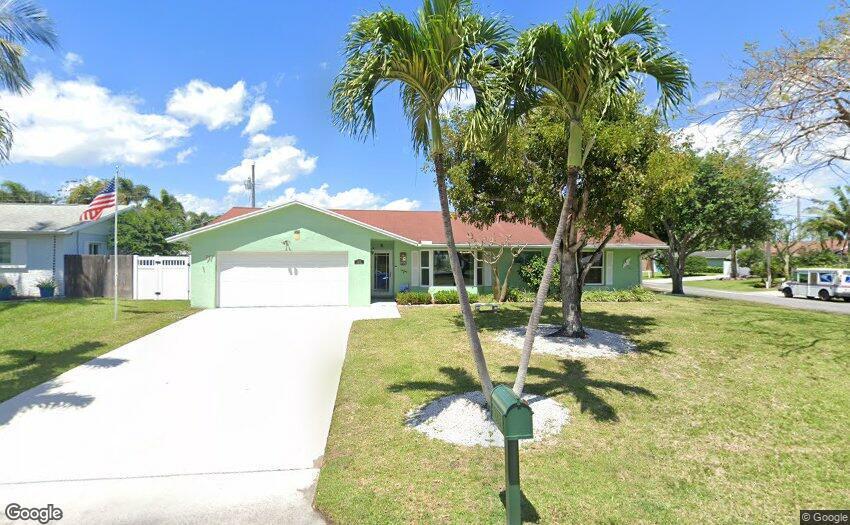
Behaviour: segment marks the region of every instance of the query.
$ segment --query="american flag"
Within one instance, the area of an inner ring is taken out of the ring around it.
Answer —
[[[97,221],[105,210],[116,206],[116,193],[114,180],[110,180],[108,184],[96,195],[89,205],[83,212],[80,217],[80,221]]]

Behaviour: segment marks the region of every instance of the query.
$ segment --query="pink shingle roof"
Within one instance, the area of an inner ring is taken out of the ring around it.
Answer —
[[[334,209],[333,212],[374,227],[414,241],[436,244],[446,244],[441,213],[437,211],[352,210]],[[499,243],[509,239],[512,244],[549,245],[551,242],[541,230],[528,224],[499,221],[487,228],[479,228],[454,218],[452,225],[455,241],[459,244],[466,244],[471,236],[474,242],[483,242],[490,241]],[[608,245],[614,246],[621,245],[655,247],[663,245],[661,241],[645,234],[638,232],[630,236],[616,235]],[[238,217],[259,209],[247,207],[233,207],[210,223],[213,224]]]

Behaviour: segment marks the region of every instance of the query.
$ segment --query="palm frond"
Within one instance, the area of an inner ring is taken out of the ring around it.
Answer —
[[[48,16],[47,12],[29,0],[0,0],[0,79],[8,90],[17,93],[30,87],[29,78],[22,62],[25,52],[24,45],[30,43],[41,43],[53,49],[57,44],[57,36],[51,20]]]

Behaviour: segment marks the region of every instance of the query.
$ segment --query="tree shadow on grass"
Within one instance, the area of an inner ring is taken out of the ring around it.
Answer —
[[[578,402],[582,413],[588,412],[596,421],[619,421],[615,408],[600,394],[612,391],[625,395],[634,395],[652,399],[656,398],[655,394],[646,388],[614,381],[590,377],[585,363],[577,360],[559,359],[560,370],[554,370],[538,367],[529,367],[525,392],[547,397],[570,395]],[[438,394],[431,401],[444,396],[479,390],[479,384],[465,369],[454,367],[442,367],[438,370],[447,377],[448,381],[406,381],[389,385],[386,390],[396,393],[411,391],[423,391]],[[506,366],[501,368],[502,372],[515,377],[517,371],[517,366]]]
[[[614,408],[600,393],[613,391],[625,395],[634,395],[656,400],[655,394],[645,388],[609,380],[590,378],[585,362],[568,359],[558,359],[561,369],[555,371],[538,367],[529,367],[526,388],[527,392],[550,397],[561,395],[570,395],[576,399],[582,413],[588,412],[596,421],[618,422],[619,419]],[[517,366],[507,366],[500,369],[505,373],[516,374]]]
[[[649,333],[658,325],[656,319],[652,317],[627,314],[615,314],[603,311],[596,311],[590,312],[584,311],[582,315],[585,327],[608,331],[625,336],[635,344],[634,352],[645,354],[673,354],[667,342],[657,340],[649,341],[636,338]],[[498,332],[508,328],[525,327],[528,322],[530,306],[518,309],[505,309],[494,312],[483,313],[476,315],[476,321],[481,332]],[[539,324],[547,324],[560,325],[562,321],[559,307],[546,306]],[[458,314],[453,317],[454,324],[460,328],[464,327],[462,315]]]
[[[52,392],[50,391],[61,386],[54,381],[48,381],[0,404],[0,427],[7,424],[18,415],[34,408],[58,409],[67,408],[84,408],[94,401],[94,397],[73,392]]]
[[[0,374],[8,374],[0,386],[0,400],[15,396],[27,389],[51,379],[44,385],[56,386],[52,379],[61,374],[77,366],[83,366],[98,369],[111,369],[126,363],[126,359],[110,357],[90,357],[92,353],[102,348],[106,344],[96,341],[86,341],[58,351],[44,352],[16,349],[0,351],[0,358],[7,362],[0,364]],[[77,401],[84,401],[88,396],[78,399],[76,394],[49,394],[50,399],[45,401],[43,392],[35,404],[49,406],[66,401],[73,404]],[[3,424],[3,416],[0,414],[0,424]]]
[[[436,381],[406,381],[389,385],[386,389],[390,392],[397,393],[414,390],[433,392],[446,395],[463,393],[480,389],[480,384],[465,369],[458,367],[442,367],[438,370],[447,377],[448,381],[444,382]]]

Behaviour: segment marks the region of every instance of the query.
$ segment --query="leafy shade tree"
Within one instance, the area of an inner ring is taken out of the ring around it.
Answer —
[[[595,137],[585,157],[582,175],[575,180],[575,206],[561,247],[560,268],[553,267],[548,271],[559,278],[563,312],[561,333],[584,333],[581,316],[581,299],[584,282],[594,262],[614,236],[633,233],[641,220],[640,208],[647,161],[662,139],[658,114],[643,114],[641,96],[633,94],[608,109],[600,119],[601,108],[586,112],[582,128]],[[500,220],[528,222],[540,228],[552,239],[556,236],[564,200],[558,191],[567,177],[568,133],[562,116],[544,107],[525,114],[508,132],[505,150],[494,153],[483,147],[473,147],[463,144],[470,114],[458,111],[452,113],[447,133],[451,180],[450,197],[455,208],[466,221],[484,225]],[[533,286],[537,290],[547,267],[547,258],[533,262]]]
[[[136,185],[130,179],[119,177],[118,182],[118,198],[119,204],[141,204],[151,197],[150,188],[144,185]],[[99,179],[85,180],[72,188],[68,194],[67,201],[70,204],[88,204],[106,185],[108,181]]]
[[[720,88],[721,100],[725,100],[732,108],[725,117],[727,123],[741,132],[743,142],[761,158],[787,158],[808,166],[812,169],[825,166],[846,167],[850,159],[850,150],[846,146],[850,137],[850,5],[842,1],[838,14],[834,18],[821,24],[821,34],[815,39],[792,39],[786,35],[784,44],[774,49],[763,51],[751,44],[746,49],[748,56],[745,64],[735,76]]]
[[[181,243],[170,243],[165,240],[169,237],[182,232],[189,228],[187,224],[187,215],[179,201],[165,190],[161,190],[159,198],[151,198],[141,207],[128,213],[120,214],[118,221],[118,252],[141,255],[175,255],[186,251],[187,247]]]
[[[45,11],[30,0],[3,0],[0,4],[0,81],[5,89],[16,94],[28,91],[31,86],[28,73],[23,62],[26,51],[25,46],[32,43],[42,44],[54,50],[57,44],[57,38],[52,22]],[[9,160],[13,137],[13,124],[9,121],[5,112],[0,107],[0,161]]]
[[[10,181],[5,181],[0,184],[0,202],[9,203],[51,203],[55,200],[45,193],[28,189],[22,184]]]
[[[687,257],[696,251],[710,245],[719,245],[728,240],[757,242],[769,239],[775,225],[773,216],[776,193],[771,175],[746,156],[717,151],[700,156],[689,148],[669,145],[653,153],[649,161],[647,187],[643,208],[646,215],[646,228],[668,245],[667,264],[673,283],[673,294],[684,294],[682,282]]]
[[[464,0],[424,0],[415,19],[411,20],[387,8],[358,18],[353,22],[345,38],[345,64],[335,80],[330,93],[335,123],[343,130],[361,138],[373,132],[375,127],[374,100],[377,93],[392,84],[399,85],[403,109],[410,125],[412,142],[416,151],[427,154],[434,170],[452,273],[458,289],[460,306],[471,349],[485,398],[489,399],[492,384],[462,275],[452,228],[447,192],[445,154],[440,113],[441,104],[447,94],[469,86],[480,92],[478,80],[485,77],[490,68],[509,48],[510,29],[502,21],[481,16],[472,10],[471,2]]]
[[[850,185],[842,187],[836,187],[832,189],[834,199],[830,201],[819,202],[818,206],[810,208],[806,211],[816,216],[807,221],[807,228],[811,231],[825,233],[827,238],[835,239],[840,242],[840,250],[847,254],[850,247]]]

